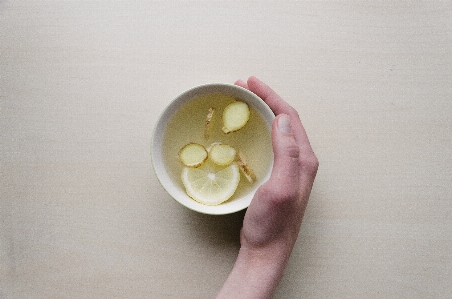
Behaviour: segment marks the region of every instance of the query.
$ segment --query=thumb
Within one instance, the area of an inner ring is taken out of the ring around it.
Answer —
[[[290,117],[285,114],[279,114],[273,124],[272,131],[272,140],[274,156],[274,161],[272,173],[270,180],[272,186],[277,188],[281,187],[284,194],[288,192],[292,192],[298,190],[299,180],[299,167],[298,160],[300,152],[299,148],[295,140],[291,127]]]

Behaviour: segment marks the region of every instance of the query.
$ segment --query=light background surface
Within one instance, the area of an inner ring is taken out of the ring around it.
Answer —
[[[226,216],[202,216],[179,205],[166,194],[153,173],[149,154],[150,138],[158,116],[171,99],[190,87],[211,82],[233,83],[237,79],[255,75],[267,83],[298,110],[321,164],[300,235],[285,275],[273,298],[451,298],[452,283],[452,1],[268,2],[228,1],[220,2],[134,1],[0,1],[0,298],[213,298],[228,275],[239,249],[238,236],[244,212]]]

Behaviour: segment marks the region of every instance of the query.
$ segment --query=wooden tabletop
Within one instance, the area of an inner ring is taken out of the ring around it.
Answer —
[[[451,1],[309,2],[276,1],[272,2],[84,1],[65,1],[0,1],[0,299],[92,298],[214,298],[233,265],[240,245],[238,238],[244,212],[223,216],[208,216],[191,211],[174,201],[159,184],[150,161],[150,139],[158,116],[173,98],[190,87],[213,82],[231,83],[255,74],[298,110],[320,162],[320,166],[301,231],[285,275],[273,298],[450,298],[452,291],[452,10]]]

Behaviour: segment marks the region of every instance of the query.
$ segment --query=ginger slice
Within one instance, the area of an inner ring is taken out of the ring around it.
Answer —
[[[233,162],[234,161],[236,156],[236,149],[226,144],[214,144],[211,148],[208,155],[209,159],[216,164],[220,166],[226,166]]]
[[[237,162],[236,162],[240,169],[243,174],[250,183],[254,183],[255,179],[256,181],[256,176],[254,172],[249,166],[246,161],[245,157],[242,151],[239,148],[238,153],[238,158]]]
[[[215,108],[211,107],[213,108],[209,108],[205,123],[204,134],[205,139],[209,139],[211,131],[212,124],[212,120],[215,110]]]
[[[202,145],[195,143],[190,143],[186,145],[179,151],[179,155],[178,155],[180,160],[185,166],[190,167],[199,167],[207,158],[208,154],[206,150]]]
[[[247,104],[241,101],[236,101],[226,106],[223,112],[223,126],[222,130],[224,133],[228,133],[232,132],[237,131],[244,127],[248,121],[250,116],[250,110]]]
[[[209,151],[211,150],[213,146],[220,144],[223,144],[220,142],[214,142],[206,148],[207,152],[211,152]]]

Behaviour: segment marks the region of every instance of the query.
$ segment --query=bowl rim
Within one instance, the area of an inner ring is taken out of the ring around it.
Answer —
[[[213,206],[204,205],[190,198],[183,189],[177,187],[177,185],[171,178],[164,163],[162,146],[166,124],[173,114],[183,105],[187,102],[199,96],[212,93],[222,93],[233,96],[245,102],[250,105],[263,116],[270,132],[275,115],[268,105],[258,96],[245,88],[236,85],[224,83],[209,83],[193,87],[181,93],[172,100],[163,110],[160,114],[154,127],[151,140],[151,159],[154,172],[161,185],[172,198],[187,208],[200,213],[212,215],[223,215],[238,212],[247,208],[251,202],[255,192],[260,185],[258,185],[245,195],[235,200],[226,202],[219,205]],[[273,154],[269,168],[265,176],[261,181],[263,183],[269,179],[273,164]]]

